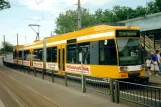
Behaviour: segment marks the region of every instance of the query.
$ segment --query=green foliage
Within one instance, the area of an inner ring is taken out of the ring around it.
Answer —
[[[156,2],[152,1],[151,0],[148,4],[148,10],[147,14],[151,14],[159,12],[159,10],[157,6],[156,7]]]
[[[8,1],[4,0],[0,0],[0,10],[1,10],[5,9],[10,8],[10,3]]]
[[[135,8],[136,17],[143,16],[145,16],[147,12],[147,9],[145,7],[141,6],[137,6],[136,10]]]
[[[5,42],[2,42],[2,47],[1,51],[4,52],[4,51],[8,52],[12,52],[13,50],[13,45],[11,43],[7,42],[3,43]],[[5,51],[4,49],[5,46]]]
[[[89,11],[90,10],[84,9],[82,11],[82,27],[87,27],[87,25],[90,26],[95,24],[96,23],[97,23],[95,19],[94,18],[95,16],[89,13]],[[75,29],[77,29],[77,23],[75,26]],[[77,20],[76,19],[76,21],[77,21]]]
[[[155,0],[156,1],[155,4],[156,8],[157,7],[160,12],[161,10],[161,0]]]
[[[56,21],[56,23],[57,27],[56,25],[57,29],[55,31],[56,34],[62,34],[66,32],[70,32],[75,30],[77,23],[76,24],[77,20],[77,14],[76,16],[77,13],[75,11],[69,10],[64,13],[59,14],[59,17]]]
[[[77,30],[77,18],[78,20],[77,16],[77,12],[75,11],[69,10],[64,13],[59,14],[59,17],[56,21],[56,26],[55,33],[58,34],[62,34],[67,32],[71,32]],[[86,9],[82,9],[82,27],[86,27],[88,25],[93,25],[95,22],[95,20],[93,20],[94,16],[90,14],[88,10]]]
[[[82,28],[102,23],[115,22],[116,22],[120,21],[134,18],[138,17],[142,17],[146,15],[155,13],[160,12],[161,12],[161,0],[154,0],[156,1],[151,1],[147,3],[147,7],[139,6],[138,5],[136,9],[130,8],[132,7],[120,6],[114,6],[112,10],[106,9],[105,10],[99,9],[94,12],[94,14],[90,14],[88,9],[82,9]],[[72,10],[69,10],[64,13],[59,14],[59,16],[56,21],[56,26],[55,33],[57,34],[61,34],[74,31],[77,30],[77,12]]]

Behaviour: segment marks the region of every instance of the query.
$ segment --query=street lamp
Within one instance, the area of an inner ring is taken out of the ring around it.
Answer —
[[[36,34],[36,40],[37,40],[41,39],[39,37],[39,29],[40,25],[34,24],[29,24],[29,26],[33,29]],[[38,27],[38,31],[37,31],[33,28],[34,26]]]

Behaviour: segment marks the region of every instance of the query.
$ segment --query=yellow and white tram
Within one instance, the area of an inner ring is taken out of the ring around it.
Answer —
[[[84,74],[89,76],[100,77],[120,79],[143,79],[144,82],[148,82],[148,78],[144,77],[144,70],[142,65],[143,63],[143,57],[141,51],[140,36],[140,32],[138,27],[118,26],[99,25],[92,27],[73,32],[47,38],[43,40],[34,42],[23,46],[14,48],[14,53],[16,53],[16,56],[14,56],[14,61],[18,60],[19,64],[33,68],[38,68],[48,70],[56,70],[59,74],[63,74],[64,72],[68,72],[76,74],[80,74],[81,70],[81,65],[79,61],[79,53],[82,52],[83,54],[83,70]]]

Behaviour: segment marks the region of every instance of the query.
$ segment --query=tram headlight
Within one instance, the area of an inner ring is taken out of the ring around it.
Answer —
[[[140,66],[141,70],[144,70],[145,67],[144,64]]]
[[[120,72],[127,72],[128,71],[128,67],[120,67],[119,71],[120,69]]]

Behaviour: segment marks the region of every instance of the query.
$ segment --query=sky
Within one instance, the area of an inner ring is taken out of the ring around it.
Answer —
[[[13,45],[17,45],[17,32],[19,36],[19,45],[30,43],[31,43],[35,40],[36,36],[36,34],[29,25],[30,24],[35,24],[40,25],[40,39],[43,39],[44,37],[48,37],[52,34],[50,32],[54,30],[56,25],[55,24],[56,18],[58,17],[59,13],[65,12],[65,11],[70,9],[75,10],[77,9],[77,1],[79,0],[7,0],[11,3],[11,8],[1,11],[0,12],[0,42],[3,41],[3,35],[5,35],[5,37],[6,41],[12,43]],[[151,1],[149,0],[81,0],[81,7],[86,8],[92,13],[98,9],[100,8],[103,9],[112,9],[113,6],[117,5],[124,6],[128,6],[134,8],[135,8],[139,5],[144,6],[146,6],[146,1]],[[37,30],[37,27],[34,27],[35,30]]]

